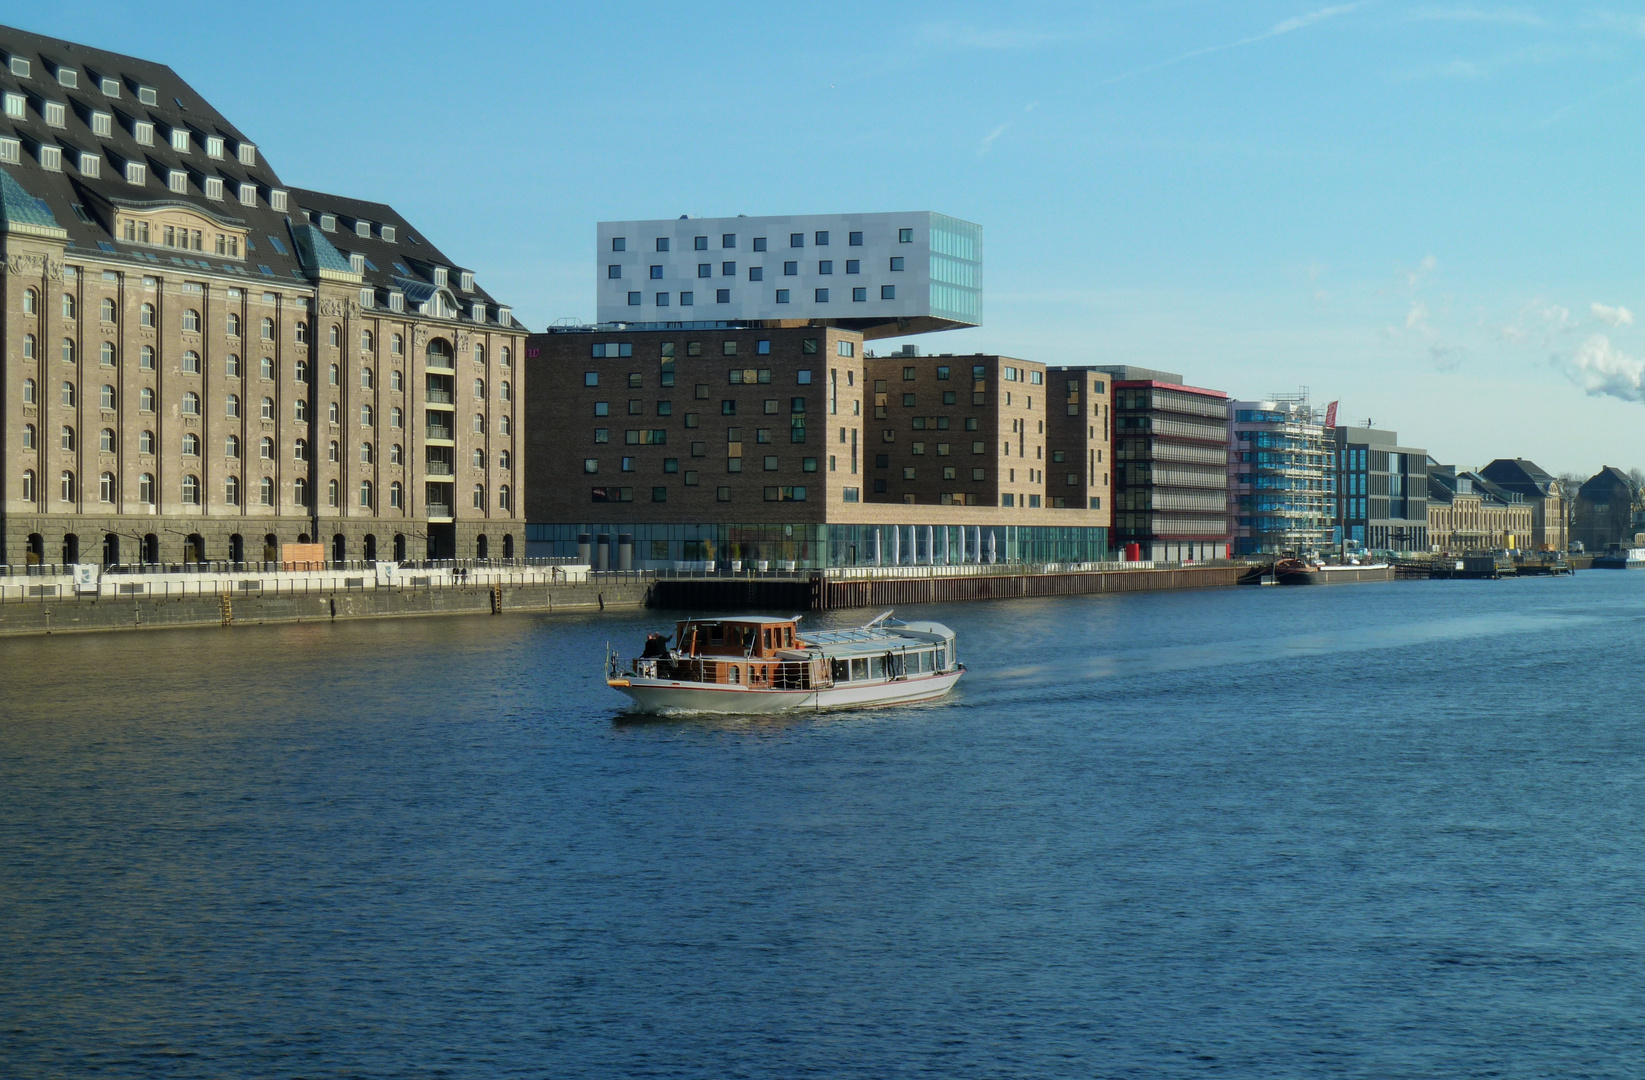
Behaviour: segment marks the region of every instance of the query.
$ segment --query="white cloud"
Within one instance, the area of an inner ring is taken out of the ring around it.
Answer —
[[[1572,379],[1582,386],[1589,396],[1608,396],[1635,402],[1645,402],[1645,363],[1617,350],[1604,334],[1591,335],[1570,357],[1553,357],[1554,361],[1564,367]]]
[[[1631,312],[1625,307],[1619,305],[1614,307],[1596,303],[1590,305],[1590,311],[1593,316],[1613,327],[1631,325],[1635,322]]]
[[[1437,259],[1431,254],[1426,256],[1416,268],[1406,272],[1407,287],[1415,288],[1422,280],[1437,268]]]
[[[1007,122],[996,127],[983,138],[978,150],[979,155],[987,154],[991,149],[993,143],[1011,127],[1011,122]]]
[[[1421,301],[1412,301],[1405,320],[1406,329],[1426,330],[1430,313],[1426,304]]]

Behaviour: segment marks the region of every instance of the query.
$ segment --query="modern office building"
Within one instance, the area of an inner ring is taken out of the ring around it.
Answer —
[[[1628,474],[1614,467],[1605,466],[1579,488],[1574,505],[1571,539],[1582,544],[1587,552],[1601,552],[1611,545],[1631,542],[1634,533],[1632,511],[1634,490]]]
[[[641,327],[700,321],[728,321],[758,327],[828,326],[858,330],[866,340],[982,324],[983,235],[981,226],[939,214],[924,212],[671,219],[597,224],[597,322]]]
[[[1100,366],[1094,369],[1111,377],[1113,401],[1113,468],[1112,473],[1113,543],[1127,558],[1160,561],[1195,561],[1228,556],[1231,541],[1228,513],[1228,397],[1225,392],[1186,385],[1182,375],[1128,366]]]
[[[1335,438],[1304,394],[1274,395],[1265,400],[1235,402],[1230,405],[1228,456],[1229,512],[1233,522],[1235,555],[1297,553],[1330,549],[1335,541],[1336,486]]]
[[[1569,533],[1567,496],[1558,480],[1529,460],[1523,459],[1496,459],[1480,470],[1479,475],[1506,490],[1517,493],[1525,498],[1532,510],[1532,549],[1540,551],[1565,551],[1569,545]]]
[[[1054,442],[1049,412],[1067,422],[1070,407],[1091,421],[1077,452],[1082,459],[1106,457],[1107,393],[1054,383],[1042,365],[998,356],[867,356],[861,331],[835,327],[768,327],[726,322],[649,329],[623,325],[555,328],[526,341],[528,537],[532,554],[577,555],[587,546],[597,565],[627,550],[638,568],[735,561],[804,567],[1012,562],[1084,562],[1108,558],[1108,507],[1090,500],[1084,470],[1070,486],[1066,459],[1075,441]]]
[[[1427,512],[1429,542],[1433,549],[1448,553],[1529,549],[1533,536],[1533,512],[1531,503],[1521,494],[1495,484],[1478,473],[1456,470],[1454,466],[1440,465],[1429,458],[1428,466]]]
[[[1427,452],[1423,449],[1399,445],[1397,432],[1364,427],[1337,426],[1334,430],[1337,464],[1337,520],[1345,539],[1373,551],[1424,552],[1429,550],[1427,507]]]
[[[0,557],[9,562],[261,560],[291,542],[322,542],[337,559],[523,554],[520,434],[516,427],[524,328],[460,266],[388,206],[287,186],[249,138],[165,65],[11,29],[0,29],[0,231],[5,245],[0,383]]]

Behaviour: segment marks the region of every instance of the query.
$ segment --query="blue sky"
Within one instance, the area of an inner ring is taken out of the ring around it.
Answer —
[[[1645,8],[1529,5],[1170,0],[1089,4],[825,4],[723,4],[35,4],[10,16],[27,28],[169,63],[254,139],[287,182],[393,203],[533,327],[594,315],[594,222],[632,217],[934,209],[986,226],[986,326],[917,340],[928,351],[996,351],[1051,363],[1131,363],[1183,372],[1191,382],[1249,397],[1306,386],[1357,423],[1372,418],[1445,461],[1475,467],[1496,456],[1528,455],[1554,472],[1645,464],[1645,348],[1639,120],[1645,101]]]

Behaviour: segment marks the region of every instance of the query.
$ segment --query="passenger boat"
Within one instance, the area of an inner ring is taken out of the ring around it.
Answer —
[[[907,704],[941,697],[954,687],[966,669],[956,657],[954,631],[936,622],[898,622],[887,612],[858,628],[800,631],[794,617],[751,615],[683,620],[677,623],[673,648],[650,647],[647,651],[665,654],[626,658],[607,651],[607,684],[632,699],[640,711],[658,713],[689,712],[763,714],[803,709],[832,710]]]

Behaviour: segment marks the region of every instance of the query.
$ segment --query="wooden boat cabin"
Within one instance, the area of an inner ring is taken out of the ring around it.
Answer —
[[[806,652],[807,643],[798,636],[795,619],[772,616],[745,616],[727,618],[682,620],[677,625],[672,658],[659,661],[658,677],[695,682],[742,684],[757,688],[804,689],[827,683],[827,663]]]

